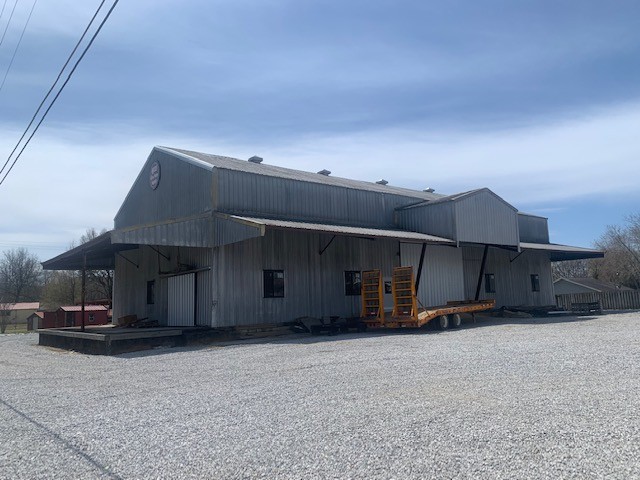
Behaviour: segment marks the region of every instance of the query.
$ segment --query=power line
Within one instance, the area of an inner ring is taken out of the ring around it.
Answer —
[[[0,20],[1,20],[6,6],[7,0],[4,0],[3,6],[0,12]]]
[[[30,20],[38,0],[34,0],[34,2],[31,9],[26,22],[20,36],[15,48],[11,59],[8,66],[1,84],[0,85],[0,92],[1,92],[13,63],[19,48],[25,32]]]
[[[76,62],[62,85],[45,111],[43,115],[28,138],[6,172],[0,183],[2,185],[24,151],[39,128],[64,89],[70,80],[78,66],[95,40],[97,36],[115,8],[119,1],[120,0],[115,0],[104,18],[92,36],[89,42]],[[5,164],[9,162],[10,156]]]
[[[15,0],[15,2],[9,18],[7,24],[5,28],[2,36],[0,40],[0,46],[1,46],[3,42],[8,29],[14,14],[18,1],[19,0]]]
[[[106,0],[102,0],[90,21],[59,72],[55,80],[39,105],[22,135],[21,136],[16,145],[11,152],[9,156],[0,170],[0,175],[4,171],[11,158],[31,127],[46,101],[54,89],[72,58],[85,37],[103,6]]]

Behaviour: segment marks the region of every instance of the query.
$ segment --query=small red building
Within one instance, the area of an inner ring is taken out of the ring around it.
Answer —
[[[82,325],[81,306],[61,306],[56,311],[50,312],[44,312],[44,317],[41,322],[41,328],[50,328],[73,327]],[[85,305],[85,326],[100,325],[108,324],[108,308],[103,305]]]

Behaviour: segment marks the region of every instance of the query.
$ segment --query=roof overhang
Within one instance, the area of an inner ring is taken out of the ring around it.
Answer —
[[[263,232],[267,229],[280,229],[296,231],[302,231],[331,234],[341,236],[346,236],[375,239],[390,239],[410,243],[421,243],[438,244],[455,246],[457,243],[450,239],[421,233],[401,230],[383,229],[364,227],[302,222],[260,218],[232,215],[228,215],[227,219],[246,225],[255,227],[259,229]]]
[[[117,252],[138,248],[138,245],[128,244],[112,244],[112,231],[109,231],[87,242],[42,263],[43,270],[82,270],[84,265],[89,270],[115,269],[115,256]]]
[[[544,251],[549,252],[550,260],[553,261],[562,261],[583,259],[596,258],[604,258],[604,252],[599,250],[585,248],[565,245],[553,244],[527,243],[521,242],[519,247],[523,250]]]

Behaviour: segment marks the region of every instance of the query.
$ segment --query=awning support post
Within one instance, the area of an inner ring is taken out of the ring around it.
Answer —
[[[83,266],[82,271],[81,294],[81,331],[84,332],[85,330],[85,307],[86,285],[86,249],[83,253]]]
[[[423,243],[422,246],[421,252],[418,269],[416,277],[415,285],[415,289],[416,293],[417,294],[421,279],[423,266],[426,250],[426,243]]]
[[[474,301],[478,301],[484,273],[489,246],[490,245],[485,245],[482,259],[481,266],[476,289]]]

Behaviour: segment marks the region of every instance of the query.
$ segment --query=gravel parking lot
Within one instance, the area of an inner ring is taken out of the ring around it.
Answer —
[[[354,334],[332,337],[298,336],[221,346],[171,349],[112,357],[90,356],[36,346],[37,334],[0,336],[0,478],[494,478],[640,478],[640,313],[625,313],[583,318],[486,320],[459,330],[440,333]]]

